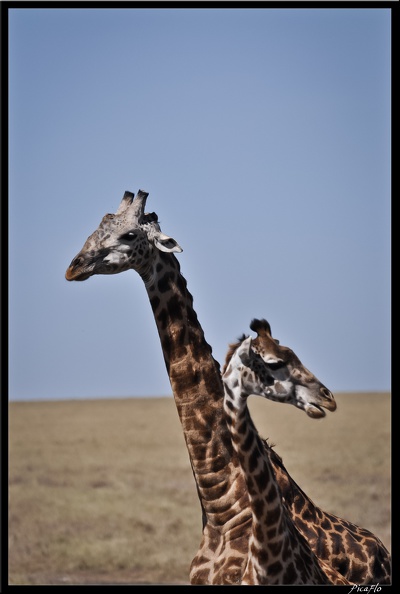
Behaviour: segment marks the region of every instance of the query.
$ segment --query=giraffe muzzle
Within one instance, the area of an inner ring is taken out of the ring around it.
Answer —
[[[83,281],[88,279],[91,275],[90,273],[86,273],[82,271],[82,269],[75,267],[72,265],[70,265],[67,270],[65,274],[65,277],[67,281]]]
[[[307,415],[312,418],[322,418],[326,416],[325,409],[331,412],[335,411],[337,407],[337,403],[334,399],[333,395],[327,388],[322,388],[316,401],[307,403],[304,409]]]

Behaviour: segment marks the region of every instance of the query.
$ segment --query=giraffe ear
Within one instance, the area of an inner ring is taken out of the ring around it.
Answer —
[[[252,343],[251,337],[248,337],[241,343],[237,350],[237,353],[239,357],[243,364],[247,365],[250,359],[251,355],[251,341]]]
[[[175,252],[179,253],[183,251],[179,245],[173,238],[166,235],[161,232],[159,232],[154,235],[154,243],[157,248],[161,251],[170,253]]]

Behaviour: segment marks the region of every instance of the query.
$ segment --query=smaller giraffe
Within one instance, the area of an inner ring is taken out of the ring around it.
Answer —
[[[250,337],[243,337],[238,345],[232,345],[227,355],[223,372],[224,396],[224,406],[234,448],[238,455],[248,489],[252,514],[252,524],[247,559],[241,581],[241,585],[326,584],[345,585],[351,583],[334,569],[315,555],[308,542],[296,527],[284,503],[269,454],[251,418],[247,405],[248,395],[259,395],[272,400],[289,403],[303,410],[313,419],[325,416],[324,408],[332,411],[336,409],[336,404],[330,391],[311,373],[302,365],[295,353],[272,338],[269,323],[265,320],[253,320],[251,328],[259,334],[255,344]]]

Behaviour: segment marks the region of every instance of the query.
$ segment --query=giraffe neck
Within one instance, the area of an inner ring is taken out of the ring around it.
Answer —
[[[228,521],[241,522],[241,512],[249,514],[247,495],[240,469],[235,459],[236,455],[232,447],[223,409],[223,388],[219,365],[212,355],[212,349],[205,339],[203,331],[193,307],[193,298],[181,273],[179,263],[174,255],[157,251],[156,259],[151,271],[142,276],[147,290],[161,342],[163,354],[185,439],[202,506],[208,520],[214,526],[226,526]],[[235,483],[239,496],[232,497],[232,487]]]
[[[233,390],[225,384],[224,406],[231,434],[233,446],[237,454],[244,474],[250,501],[253,527],[249,545],[249,551],[260,546],[260,544],[254,546],[256,542],[263,543],[263,551],[276,547],[276,541],[282,536],[284,519],[282,512],[282,505],[280,493],[273,469],[263,443],[253,422],[247,404],[247,397],[240,394],[240,383]]]

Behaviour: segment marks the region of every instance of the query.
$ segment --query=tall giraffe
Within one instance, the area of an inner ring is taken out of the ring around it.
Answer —
[[[135,199],[132,192],[125,192],[116,214],[106,214],[95,232],[88,238],[79,254],[74,258],[66,272],[66,280],[84,281],[94,274],[115,274],[131,269],[136,270],[144,281],[160,338],[165,362],[183,431],[202,509],[203,519],[203,532],[198,552],[191,564],[190,575],[191,583],[239,583],[246,550],[246,535],[251,519],[247,493],[243,476],[234,452],[224,418],[223,406],[223,389],[219,365],[212,356],[212,349],[206,341],[193,306],[193,300],[174,254],[183,251],[175,240],[161,232],[156,213],[144,213],[148,193],[139,190]]]
[[[332,394],[301,363],[295,353],[272,338],[269,323],[265,320],[253,320],[251,327],[258,333],[256,351],[251,348],[252,341],[250,337],[244,338],[228,352],[222,376],[224,387],[224,407],[234,449],[237,453],[246,481],[252,513],[252,527],[249,540],[247,561],[241,581],[241,585],[324,584],[346,585],[350,583],[342,575],[315,555],[306,539],[297,528],[288,510],[284,504],[269,453],[260,437],[251,417],[246,401],[250,395],[258,395],[268,399],[289,403],[303,410],[312,418],[320,418],[326,414],[321,407],[331,408]]]
[[[146,288],[160,338],[165,362],[183,430],[203,515],[203,531],[199,549],[191,564],[190,577],[191,584],[236,584],[240,581],[246,557],[251,523],[251,513],[246,486],[236,453],[233,448],[223,409],[224,394],[219,365],[213,357],[193,307],[193,300],[174,254],[182,251],[175,240],[161,232],[156,213],[144,213],[148,193],[139,190],[135,198],[132,192],[125,192],[117,212],[105,215],[99,226],[86,241],[82,249],[72,261],[65,274],[67,280],[83,281],[96,274],[116,274],[133,268],[140,275]],[[344,570],[349,581],[358,581],[351,578],[354,564],[344,564],[337,543],[347,551],[346,536],[348,522],[328,519],[327,530],[323,527],[324,513],[314,506],[289,475],[275,451],[271,449],[271,458],[289,510],[300,530],[309,534],[313,549],[318,548],[331,564],[339,563]],[[383,582],[378,571],[375,576],[371,571],[374,550],[363,552],[364,535],[359,546],[360,563],[366,570],[357,583]],[[319,529],[316,540],[309,519],[312,512],[316,516]],[[377,540],[376,550],[381,550]]]

